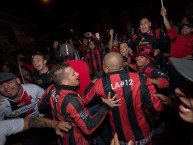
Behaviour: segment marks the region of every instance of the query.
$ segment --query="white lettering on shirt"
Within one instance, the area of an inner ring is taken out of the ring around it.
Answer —
[[[131,79],[127,80],[123,80],[119,82],[115,82],[113,85],[111,82],[111,86],[112,90],[119,88],[121,88],[125,86],[129,86],[133,85],[133,80]]]
[[[151,139],[154,133],[154,129],[146,138],[139,140],[134,143],[137,145],[146,145]]]

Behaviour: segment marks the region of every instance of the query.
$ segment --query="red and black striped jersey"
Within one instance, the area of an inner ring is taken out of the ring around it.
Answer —
[[[147,66],[142,67],[138,67],[138,73],[143,74],[149,78],[158,79],[159,81],[159,85],[156,86],[160,89],[167,88],[169,87],[169,80],[167,75],[156,65],[154,64],[156,63],[151,62],[146,65]]]
[[[89,65],[91,71],[94,72],[98,72],[102,71],[103,68],[102,65],[101,55],[98,49],[97,48],[93,50],[88,52],[86,56],[85,60]]]
[[[154,97],[153,94],[157,92],[153,84],[145,77],[137,73],[132,73],[125,70],[117,71],[108,73],[105,77],[97,80],[90,88],[86,90],[83,100],[84,106],[90,103],[95,97],[100,96],[106,99],[110,91],[112,95],[117,94],[116,99],[122,99],[118,102],[121,106],[113,108],[109,113],[110,117],[110,121],[113,131],[113,132],[117,132],[119,140],[126,142],[130,140],[134,141],[137,144],[152,144],[153,142],[152,137],[153,139],[154,129],[153,124],[152,117],[158,117],[163,108],[162,104],[159,99]]]
[[[82,98],[75,92],[74,91],[75,87],[69,86],[55,85],[57,84],[50,86],[42,97],[38,104],[40,109],[45,108],[45,106],[50,105],[53,118],[53,119],[58,120],[68,121],[72,123],[72,129],[68,133],[64,132],[63,144],[66,145],[66,144],[75,145],[89,145],[86,135],[89,135],[95,131],[97,127],[101,124],[104,119],[110,108],[107,104],[103,104],[100,109],[95,115],[91,116],[90,115],[87,110],[82,103]]]

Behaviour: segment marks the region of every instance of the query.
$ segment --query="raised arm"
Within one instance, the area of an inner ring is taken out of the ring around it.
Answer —
[[[113,43],[113,38],[114,30],[112,28],[109,32],[110,38],[108,44],[109,52],[112,51]]]
[[[164,8],[161,8],[160,13],[163,17],[164,25],[168,31],[168,29],[171,29],[171,26],[166,16],[167,12],[168,11]]]

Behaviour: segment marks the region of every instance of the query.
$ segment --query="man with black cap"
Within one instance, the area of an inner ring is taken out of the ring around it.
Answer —
[[[39,99],[45,91],[44,89],[34,84],[21,84],[21,82],[19,78],[14,74],[9,72],[0,72],[0,94],[2,95],[3,99],[1,100],[0,109],[0,120],[11,119],[18,118],[22,118],[39,116],[43,116],[43,114],[40,114],[38,108],[37,103]],[[16,137],[20,138],[20,140],[23,145],[28,144],[28,145],[31,143],[35,145],[37,143],[38,139],[35,135],[36,134],[37,136],[37,132],[25,132],[22,137],[22,135]],[[15,142],[17,141],[13,139],[9,139],[9,140],[13,140]]]
[[[37,102],[41,96],[44,92],[44,89],[43,89],[36,85],[32,84],[21,84],[20,79],[13,74],[14,73],[5,72],[1,72],[0,75],[0,94],[2,95],[3,99],[3,100],[0,105],[0,120],[2,120],[8,118],[21,118],[33,116],[38,116],[40,115],[37,107]]]

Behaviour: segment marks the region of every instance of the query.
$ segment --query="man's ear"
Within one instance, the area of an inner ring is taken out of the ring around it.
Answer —
[[[44,60],[44,64],[48,63],[47,62],[47,60]]]
[[[61,81],[62,85],[68,85],[68,80],[66,79],[64,79]]]
[[[106,74],[107,72],[108,74],[109,70],[107,66],[103,66],[103,69]]]
[[[193,28],[191,28],[191,34],[193,32]]]
[[[16,80],[18,84],[21,84],[22,83],[20,78],[17,77]]]
[[[150,59],[147,59],[147,62],[150,63],[151,62]]]

